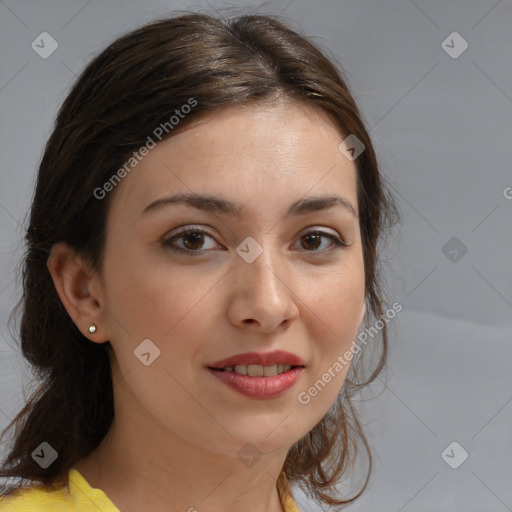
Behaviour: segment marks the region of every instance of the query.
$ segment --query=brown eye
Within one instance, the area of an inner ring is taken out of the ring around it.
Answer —
[[[324,238],[320,235],[316,234],[308,234],[310,235],[306,235],[302,238],[303,242],[305,239],[306,243],[307,244],[302,244],[305,249],[318,249],[318,248],[321,244],[322,238]]]
[[[329,252],[338,248],[349,246],[344,241],[332,234],[321,231],[311,231],[301,237],[301,246],[309,252]],[[334,248],[329,249],[329,247],[318,250],[322,243],[322,239],[331,239],[331,245],[334,245]]]
[[[183,253],[192,256],[197,256],[201,255],[209,249],[215,249],[220,247],[214,243],[210,242],[210,247],[204,247],[208,240],[209,239],[214,242],[213,238],[209,233],[197,228],[189,228],[173,236],[163,240],[162,243],[165,247],[169,248],[174,251]]]
[[[204,234],[200,232],[191,232],[180,236],[186,249],[192,250],[196,250],[200,249],[204,243]]]

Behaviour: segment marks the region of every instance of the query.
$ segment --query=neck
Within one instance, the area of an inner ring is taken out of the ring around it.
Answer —
[[[161,433],[148,431],[142,436],[136,433],[142,430],[130,428],[120,429],[120,425],[127,424],[122,415],[113,424],[109,433],[100,445],[90,456],[75,464],[75,468],[80,472],[92,487],[101,489],[122,512],[197,512],[224,512],[228,510],[243,510],[247,512],[283,512],[277,486],[277,479],[286,458],[286,452],[263,456],[253,465],[246,465],[237,457],[209,451],[201,447],[188,444],[181,438],[170,436],[168,430],[163,443]]]

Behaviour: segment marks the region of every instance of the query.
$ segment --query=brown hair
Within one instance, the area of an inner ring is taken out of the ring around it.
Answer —
[[[104,185],[148,139],[156,128],[167,121],[169,137],[192,121],[231,105],[268,101],[282,96],[326,111],[344,135],[354,134],[366,147],[357,159],[359,220],[363,246],[366,300],[371,314],[382,317],[385,303],[379,270],[378,241],[399,215],[379,172],[374,150],[358,109],[341,74],[317,46],[273,17],[258,15],[239,16],[225,21],[202,14],[188,14],[154,21],[117,39],[91,61],[76,81],[60,109],[42,157],[26,235],[26,249],[23,261],[23,294],[12,315],[23,305],[20,327],[21,350],[42,383],[3,433],[16,426],[13,446],[0,469],[0,476],[40,481],[47,486],[63,483],[69,469],[97,447],[110,428],[114,413],[112,377],[110,363],[110,343],[91,343],[77,328],[62,305],[46,265],[52,245],[63,240],[85,257],[95,271],[101,272],[110,193],[100,201],[93,192]],[[384,324],[377,364],[368,377],[356,380],[362,359],[357,358],[337,400],[322,420],[290,449],[277,484],[280,493],[290,493],[290,483],[298,483],[317,503],[333,506],[349,503],[365,489],[371,469],[371,453],[350,397],[376,377],[384,366],[387,352],[387,330]],[[333,497],[334,487],[353,465],[359,440],[369,453],[369,464],[365,482],[358,494],[340,499]],[[31,453],[44,440],[58,452],[56,461],[45,470],[33,461]],[[169,118],[192,99],[196,104],[175,129],[169,128]]]

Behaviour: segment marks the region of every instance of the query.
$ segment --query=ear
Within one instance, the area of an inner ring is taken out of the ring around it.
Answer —
[[[51,275],[57,292],[63,305],[71,318],[80,331],[89,339],[94,342],[101,343],[109,340],[109,334],[107,330],[104,313],[100,306],[103,302],[99,277],[93,273],[82,257],[78,255],[74,249],[64,242],[60,242],[53,245],[50,255],[47,261],[47,267]],[[96,330],[92,335],[88,329],[91,324],[96,324]]]

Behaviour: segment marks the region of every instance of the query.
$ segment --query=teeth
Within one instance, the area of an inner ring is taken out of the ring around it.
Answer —
[[[259,376],[264,376],[264,367],[259,365],[248,365],[247,368],[247,375],[252,377]],[[235,369],[236,371],[236,366]]]
[[[248,366],[246,365],[237,365],[233,368],[235,372],[245,376],[248,375]]]
[[[273,376],[277,375],[277,366],[275,363],[274,365],[262,367],[264,376]]]
[[[241,375],[249,376],[253,377],[258,376],[264,376],[268,377],[273,376],[289,371],[292,367],[290,365],[280,364],[275,364],[267,366],[257,365],[236,365],[234,368],[229,366],[224,369],[224,371],[231,372],[235,372]]]

